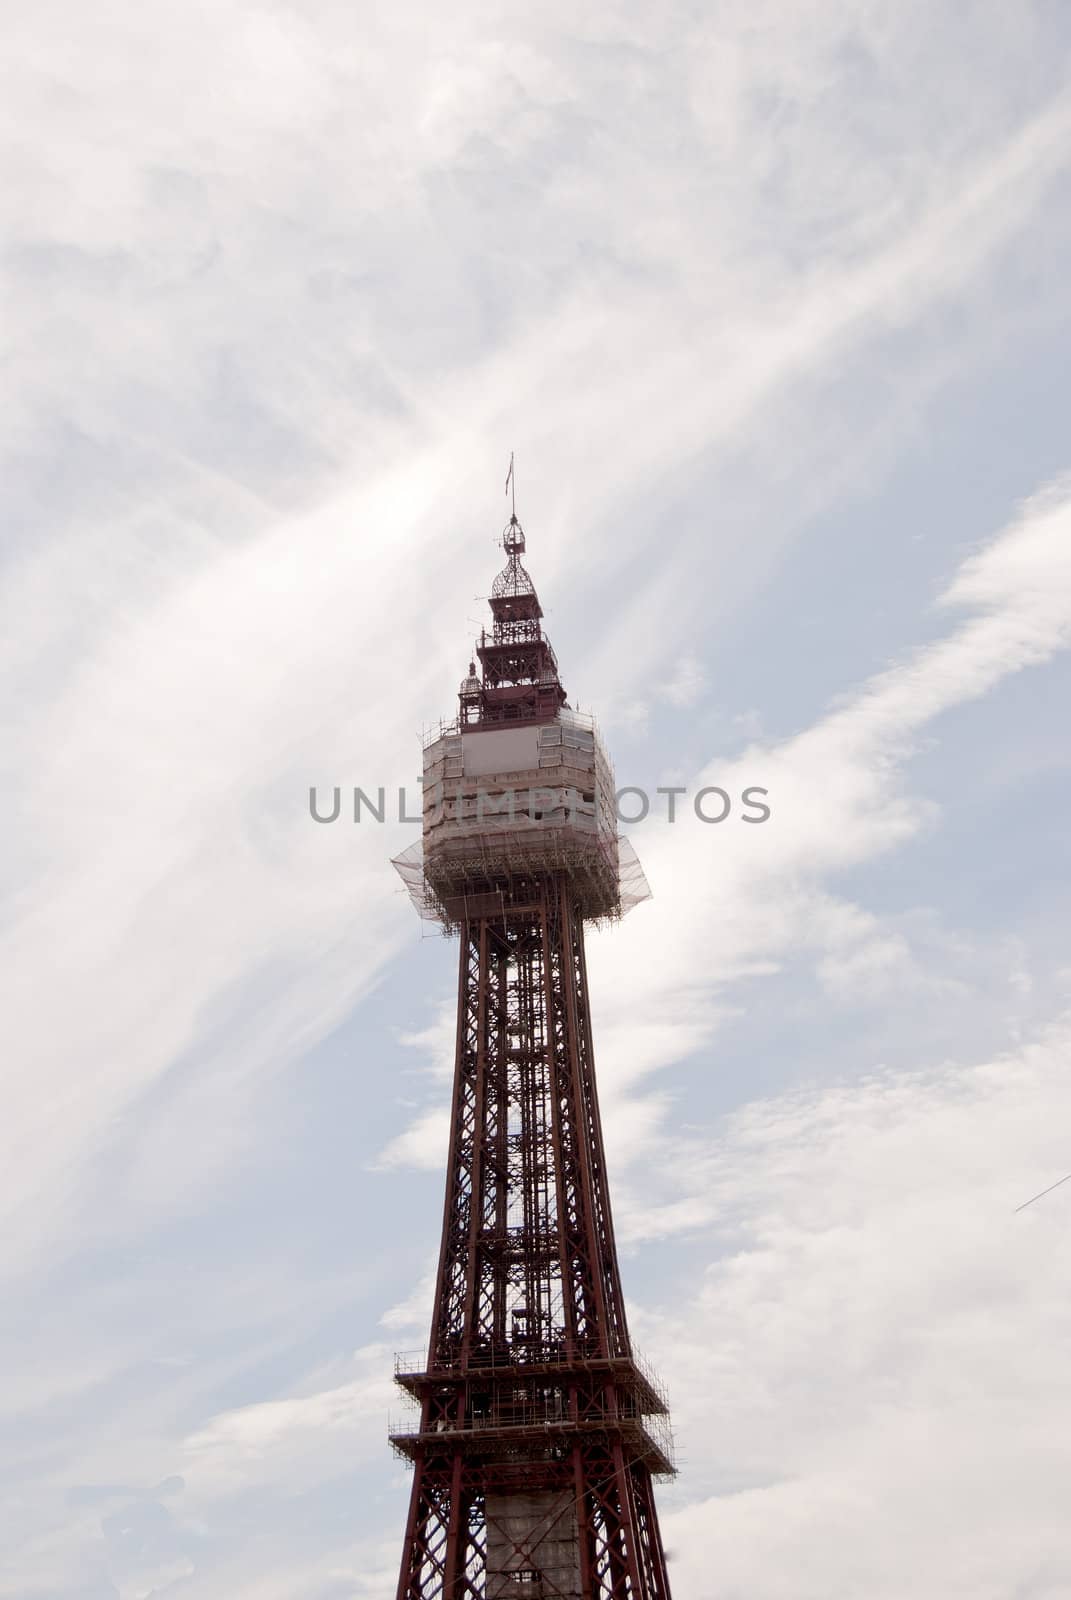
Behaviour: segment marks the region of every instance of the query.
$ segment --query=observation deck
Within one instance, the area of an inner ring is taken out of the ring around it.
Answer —
[[[424,747],[422,840],[394,861],[420,914],[453,929],[466,918],[525,905],[535,875],[564,872],[569,878],[575,905],[584,920],[600,921],[618,918],[650,894],[634,850],[618,833],[613,772],[593,719],[563,709],[542,721],[467,725],[461,718],[432,734]]]

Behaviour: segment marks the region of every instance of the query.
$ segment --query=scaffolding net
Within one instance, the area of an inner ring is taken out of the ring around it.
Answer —
[[[392,861],[420,917],[453,932],[466,918],[506,913],[512,905],[528,899],[527,886],[536,875],[565,871],[570,878],[582,916],[596,924],[618,920],[652,894],[638,856],[627,837],[618,834],[578,850],[548,837],[544,840],[523,835],[523,847],[511,851],[501,830],[479,837],[470,836],[465,854],[437,857],[431,876],[426,870],[423,839],[418,839]]]

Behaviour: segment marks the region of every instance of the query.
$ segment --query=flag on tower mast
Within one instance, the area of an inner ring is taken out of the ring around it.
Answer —
[[[514,452],[511,451],[509,467],[505,483],[505,492],[509,494],[512,483],[514,487],[514,491],[511,505],[513,514],[515,515],[515,490],[514,467]]]

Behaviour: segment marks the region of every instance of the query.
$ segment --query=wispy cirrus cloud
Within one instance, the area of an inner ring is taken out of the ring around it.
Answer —
[[[938,825],[938,801],[910,786],[910,762],[925,728],[984,694],[1009,675],[1040,665],[1071,644],[1071,497],[1062,481],[1033,496],[1009,528],[966,560],[937,599],[941,615],[967,609],[968,618],[849,693],[811,728],[778,745],[752,744],[744,753],[696,775],[691,788],[716,782],[733,794],[756,780],[769,790],[773,816],[762,826],[737,826],[730,850],[715,827],[704,825],[686,805],[674,827],[651,828],[640,840],[655,899],[611,940],[597,941],[592,960],[597,979],[604,1075],[611,1096],[651,1071],[695,1052],[718,1026],[727,989],[766,964],[801,950],[817,960],[827,985],[884,982],[888,994],[948,981],[958,994],[955,977],[928,969],[912,951],[904,930],[845,900],[833,883],[850,870],[903,846],[925,828]],[[660,950],[659,968],[650,972],[648,951]]]
[[[461,380],[463,442],[432,379],[416,457],[411,425],[383,421],[391,465],[359,490],[313,513],[267,519],[257,506],[242,521],[258,532],[233,551],[227,539],[205,537],[203,516],[184,515],[163,568],[140,508],[108,527],[108,559],[92,540],[82,554],[66,540],[11,569],[13,607],[28,629],[8,639],[15,660],[56,687],[30,719],[23,701],[15,721],[24,731],[19,808],[34,824],[29,857],[63,864],[63,890],[27,895],[12,927],[11,959],[32,976],[21,988],[32,1008],[48,950],[71,977],[68,1013],[105,1070],[66,1091],[67,1116],[34,1118],[32,1096],[13,1139],[43,1178],[47,1151],[69,1172],[77,1148],[201,1037],[195,1019],[309,941],[293,897],[283,907],[276,885],[319,875],[323,888],[304,897],[319,929],[333,916],[335,949],[351,973],[374,971],[373,949],[389,955],[384,927],[353,915],[354,895],[329,898],[343,883],[292,813],[271,839],[248,823],[249,805],[270,813],[273,796],[302,786],[301,749],[340,767],[358,749],[364,766],[406,776],[404,744],[393,730],[415,725],[438,677],[428,672],[392,687],[389,710],[345,695],[367,662],[390,659],[399,636],[419,633],[450,564],[434,510],[452,483],[457,457],[484,458],[477,437],[527,405],[549,416],[549,395],[570,392],[612,310],[604,301],[595,316],[582,288],[547,330],[524,332],[504,351],[495,349]],[[1060,162],[1066,107],[1056,101],[955,181],[955,198],[916,196],[893,243],[872,259],[840,258],[806,290],[739,310],[762,321],[762,335],[739,343],[737,323],[720,367],[726,380],[699,405],[670,404],[670,395],[697,394],[696,322],[685,346],[649,315],[644,289],[622,286],[614,316],[643,315],[627,359],[646,378],[639,388],[618,384],[604,364],[594,366],[598,448],[615,454],[618,434],[652,411],[669,427],[643,426],[627,467],[632,474],[664,469],[706,440],[734,437],[749,409],[894,317],[947,292],[1012,233]],[[105,586],[97,627],[65,662],[51,654],[38,620],[58,613],[40,604],[54,571],[75,590]],[[655,665],[634,640],[659,640],[651,618],[696,602],[681,569],[695,554],[686,547],[663,564],[658,594],[643,590],[644,628],[628,623],[630,672],[641,681]],[[319,959],[293,1015],[319,1008],[323,1033],[361,992],[334,979],[335,1002],[312,997],[325,972]],[[532,446],[566,482],[591,477],[590,426],[584,472],[567,456],[569,431],[556,426],[556,454],[548,457],[538,431]],[[584,665],[596,683],[622,658],[620,633],[611,629]],[[552,583],[568,550],[552,518],[543,565]],[[272,112],[286,123],[314,117],[312,97],[297,95]],[[129,205],[129,152],[106,145],[92,157],[127,173]],[[214,887],[223,860],[234,875],[224,916]],[[117,993],[97,1012],[102,957]],[[54,1058],[62,1075],[75,1043],[57,1031]],[[104,830],[119,818],[113,862],[99,849]],[[144,1040],[135,1067],[117,1041],[136,1033]],[[80,947],[103,900],[111,923]],[[180,991],[165,980],[169,958],[184,967]],[[15,1194],[36,1180],[12,1161]],[[448,586],[464,616],[464,575]],[[571,583],[585,572],[570,541]],[[361,953],[341,950],[349,936],[368,939]],[[281,1016],[270,1031],[282,1039],[293,1025]],[[392,527],[410,551],[377,534]],[[140,607],[118,627],[117,606]],[[50,752],[45,765],[29,756],[40,744]],[[603,476],[626,489],[618,467]],[[77,782],[77,816],[66,798]]]

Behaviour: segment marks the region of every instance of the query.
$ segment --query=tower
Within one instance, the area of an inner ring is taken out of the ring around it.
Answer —
[[[507,565],[493,582],[491,636],[484,632],[460,690],[458,716],[425,744],[423,838],[395,862],[420,912],[460,935],[457,1038],[445,1206],[429,1347],[420,1358],[400,1358],[396,1379],[415,1409],[410,1426],[392,1429],[391,1444],[415,1469],[397,1596],[405,1600],[668,1600],[669,1588],[651,1481],[673,1473],[666,1401],[630,1343],[616,1254],[594,1068],[584,941],[584,924],[615,919],[647,893],[639,863],[617,831],[612,772],[595,726],[568,706],[536,591],[524,566],[525,535],[514,513],[502,536]]]

